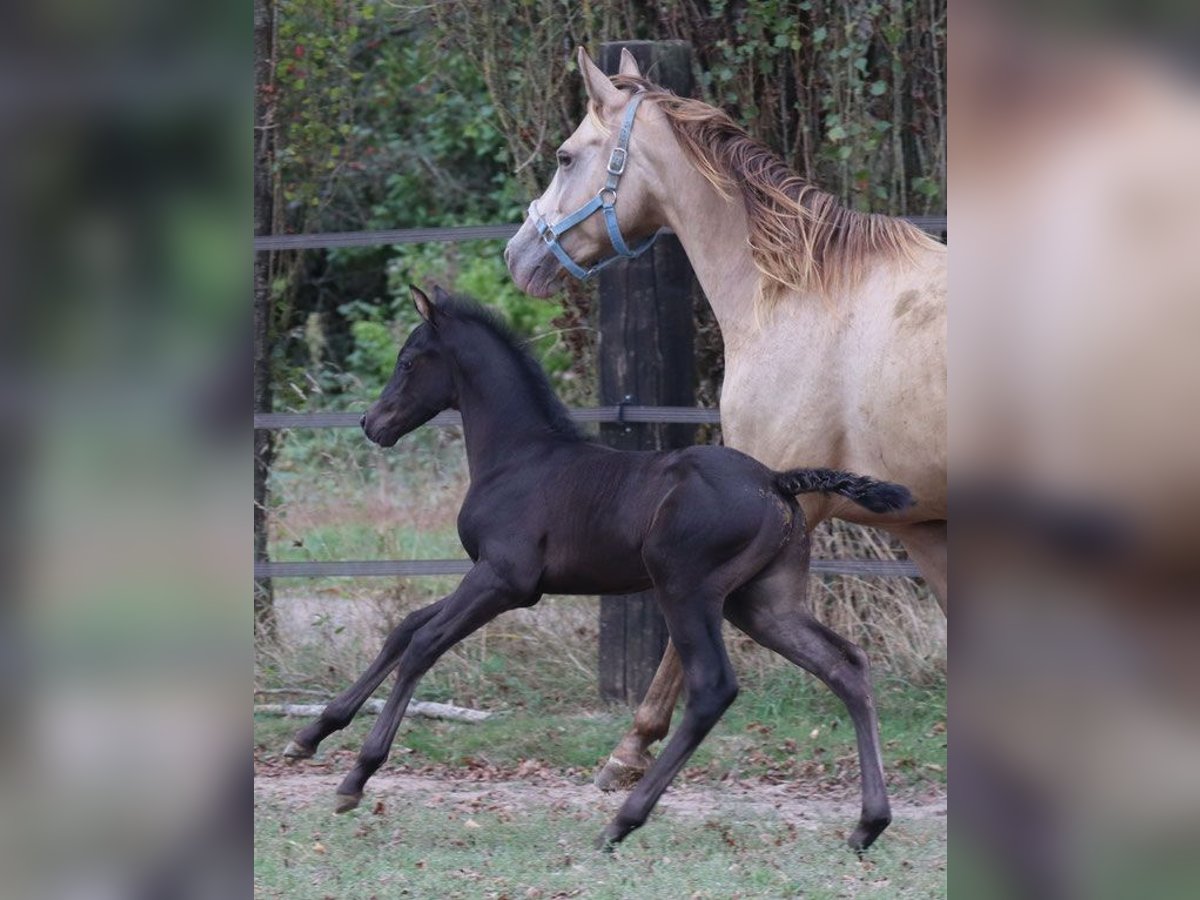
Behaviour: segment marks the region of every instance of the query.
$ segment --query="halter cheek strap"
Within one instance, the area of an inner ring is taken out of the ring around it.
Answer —
[[[585,204],[553,225],[548,224],[535,207],[536,200],[529,205],[529,215],[546,245],[570,274],[581,280],[586,280],[604,268],[622,258],[635,258],[647,251],[657,238],[657,232],[632,249],[623,240],[615,209],[618,185],[627,163],[629,142],[637,109],[646,95],[639,91],[634,94],[625,111],[616,145],[612,151],[606,168],[607,176],[604,186]],[[616,253],[586,269],[573,260],[559,242],[559,237],[597,212],[601,211],[604,217],[609,238]]]

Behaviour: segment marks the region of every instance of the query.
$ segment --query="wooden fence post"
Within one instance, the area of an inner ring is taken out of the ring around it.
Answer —
[[[600,403],[607,404],[694,406],[693,271],[677,238],[665,235],[642,257],[609,267],[600,274],[598,310]],[[638,704],[648,688],[667,642],[668,632],[652,592],[600,598],[599,670],[600,691],[603,698]],[[609,75],[617,73],[622,47],[631,50],[645,77],[686,97],[692,91],[691,46],[684,42],[629,41],[602,44],[598,64]],[[694,425],[613,424],[601,426],[601,440],[619,449],[641,450],[688,446],[694,441]]]

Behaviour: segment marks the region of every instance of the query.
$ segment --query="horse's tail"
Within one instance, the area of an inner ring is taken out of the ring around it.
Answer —
[[[908,489],[900,485],[838,470],[819,468],[803,468],[776,473],[775,485],[784,495],[794,496],[798,494],[815,492],[836,493],[849,499],[872,512],[883,513],[899,510],[912,505],[914,501]]]

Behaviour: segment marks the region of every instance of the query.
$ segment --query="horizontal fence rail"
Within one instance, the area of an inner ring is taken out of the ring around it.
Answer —
[[[569,411],[575,421],[581,423],[655,423],[678,424],[720,424],[719,410],[707,408],[617,405],[591,408],[577,408]],[[254,428],[268,430],[292,428],[358,428],[362,412],[315,412],[311,413],[255,413]],[[461,413],[448,411],[439,414],[427,423],[434,426],[453,427],[461,426]]]
[[[400,229],[367,231],[318,233],[289,235],[285,234],[260,235],[253,238],[253,247],[256,252],[321,249],[362,246],[381,246],[428,242],[440,242],[451,243],[476,240],[507,240],[519,230],[520,224],[498,224],[492,225]],[[925,231],[932,233],[947,232],[947,216],[907,216],[903,217]],[[659,233],[671,233],[666,228]]]
[[[437,559],[433,560],[391,560],[256,562],[254,566],[254,578],[369,577],[412,577],[462,575],[469,571],[473,564],[469,559]],[[847,575],[865,577],[920,577],[918,569],[912,562],[904,560],[832,559],[812,559],[809,571],[815,575]]]

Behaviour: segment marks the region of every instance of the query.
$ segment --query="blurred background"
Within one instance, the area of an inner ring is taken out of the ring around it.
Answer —
[[[1200,731],[1196,653],[1197,528],[1193,516],[1200,480],[1196,410],[1200,373],[1192,346],[1200,319],[1200,226],[1200,101],[1196,10],[1172,5],[1061,4],[1030,13],[969,2],[955,7],[950,48],[950,220],[952,227],[950,358],[954,615],[952,622],[951,809],[955,824],[950,893],[971,896],[1002,889],[1012,896],[1084,897],[1195,896],[1199,885],[1194,827],[1200,819],[1200,782],[1193,764]]]
[[[9,896],[163,896],[185,881],[226,897],[241,893],[250,879],[247,725],[237,724],[253,669],[248,638],[249,520],[240,513],[252,484],[246,417],[251,335],[247,289],[250,279],[250,28],[241,3],[159,4],[130,2],[26,4],[6,9],[0,42],[4,287],[0,294],[0,405],[5,465],[3,594],[4,765],[0,769],[0,893]]]

